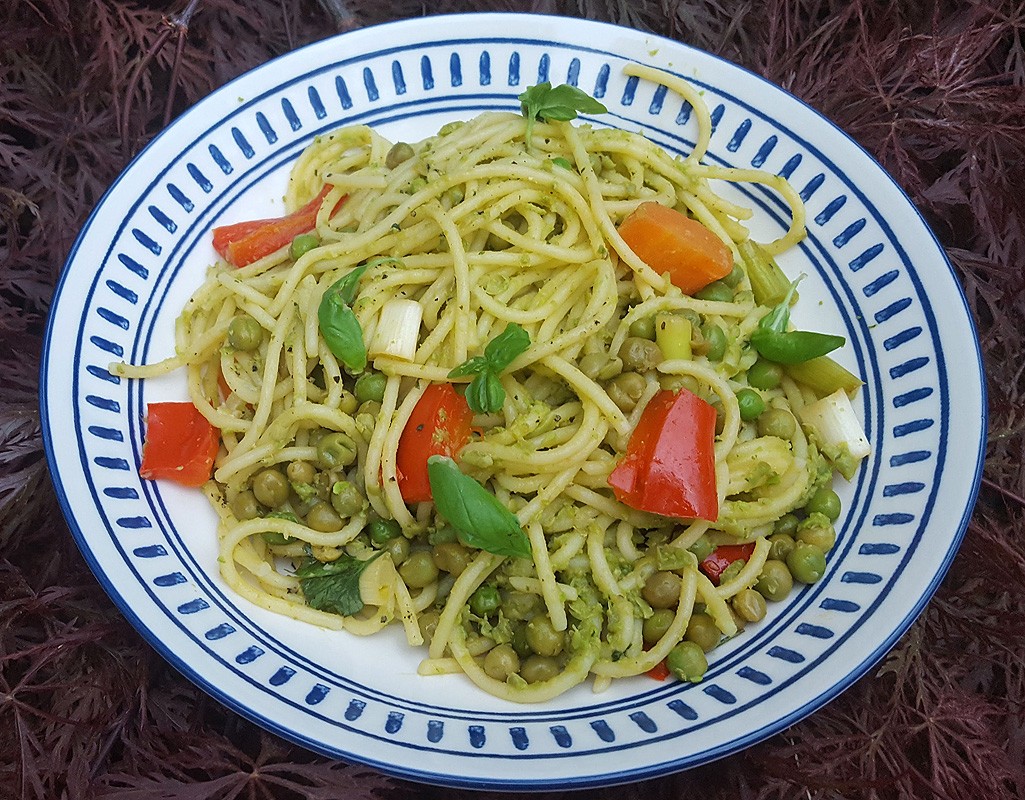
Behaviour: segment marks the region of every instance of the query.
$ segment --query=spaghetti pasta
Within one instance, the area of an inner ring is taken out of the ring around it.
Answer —
[[[178,319],[175,357],[154,366],[112,365],[117,374],[141,379],[186,366],[192,403],[221,433],[221,451],[205,491],[219,513],[220,569],[229,586],[252,602],[311,624],[369,634],[398,621],[411,646],[429,645],[422,675],[462,672],[484,690],[516,702],[542,702],[594,676],[596,687],[649,671],[667,658],[673,672],[697,681],[703,668],[674,668],[691,641],[707,651],[759,618],[758,604],[734,602],[751,590],[777,601],[781,566],[792,581],[808,577],[796,554],[813,545],[824,555],[832,528],[832,466],[797,420],[814,393],[759,357],[750,340],[772,308],[757,301],[753,271],[777,268],[771,258],[804,236],[804,204],[785,179],[770,173],[706,165],[712,123],[699,93],[673,75],[632,64],[626,74],[664,84],[694,106],[699,135],[691,152],[676,158],[637,133],[538,119],[527,137],[524,116],[494,112],[448,126],[420,143],[394,145],[363,125],[320,136],[297,160],[288,183],[286,205],[297,209],[328,186],[306,249],[284,247],[239,268],[218,261]],[[710,483],[717,514],[702,519],[656,514],[637,500],[640,450],[652,454],[650,410],[683,392],[715,410]],[[437,424],[431,452],[452,458],[520,529],[528,556],[504,554],[476,541],[427,502],[407,502],[399,463],[408,427]],[[726,244],[734,271],[692,296],[637,256],[619,231],[620,222],[645,202],[658,202],[698,222]],[[742,255],[750,211],[715,194],[711,180],[758,183],[778,193],[792,210],[785,235],[759,249],[759,265]],[[430,385],[454,381],[463,388],[475,373],[496,403],[474,410],[469,441],[450,441],[454,406],[424,417]],[[323,334],[327,312],[338,330],[357,330],[360,347],[370,346],[367,370],[352,369]],[[496,370],[491,346],[510,325],[526,332],[530,343]],[[668,358],[656,328],[669,316],[687,332]],[[415,301],[414,322],[389,324],[387,313],[398,302]],[[629,488],[612,491],[610,475],[629,462]],[[449,377],[464,362],[478,371]],[[409,353],[389,345],[405,338]]]

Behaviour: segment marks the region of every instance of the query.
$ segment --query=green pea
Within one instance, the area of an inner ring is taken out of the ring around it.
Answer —
[[[731,271],[731,272],[721,280],[734,290],[742,282],[745,275],[744,269],[740,264],[735,262]]]
[[[769,390],[779,387],[783,377],[783,369],[781,365],[760,358],[748,369],[747,378],[750,385],[758,389]]]
[[[229,345],[236,350],[248,352],[257,349],[262,341],[263,335],[263,329],[257,320],[247,314],[244,314],[233,318],[229,324],[227,333]]]
[[[252,490],[255,497],[261,504],[270,508],[277,508],[288,500],[291,488],[287,479],[281,472],[274,468],[267,468],[258,473],[253,479]]]
[[[785,409],[769,408],[757,418],[757,428],[759,436],[772,436],[783,439],[791,439],[796,432],[797,424],[793,415]]]
[[[443,525],[431,531],[428,535],[428,540],[430,544],[435,545],[446,542],[456,542],[458,537],[456,529],[450,525]]]
[[[836,540],[835,529],[824,514],[816,512],[811,514],[798,526],[797,541],[813,545],[825,553],[832,549]]]
[[[672,674],[680,680],[695,683],[700,682],[707,670],[708,665],[704,650],[698,645],[690,641],[684,641],[677,644],[668,654],[666,660],[666,665]]]
[[[229,508],[237,519],[242,520],[248,520],[261,516],[262,510],[253,492],[247,490],[238,493],[229,504]]]
[[[351,416],[355,414],[359,406],[359,402],[353,393],[344,388],[340,393],[338,409],[343,413]]]
[[[764,618],[767,610],[765,597],[754,589],[745,589],[735,595],[730,602],[735,613],[743,620],[747,622],[756,622]]]
[[[539,615],[528,621],[526,628],[526,639],[532,651],[540,656],[555,656],[563,651],[565,635],[560,631],[556,631],[547,616]]]
[[[775,533],[767,537],[771,547],[767,558],[784,561],[795,545],[795,540],[793,535],[785,533]],[[797,526],[796,521],[793,530],[796,535]]]
[[[806,584],[813,584],[822,578],[825,572],[826,564],[824,552],[813,545],[803,542],[798,542],[786,559],[786,563],[794,579],[799,582]]]
[[[396,142],[389,150],[385,159],[385,164],[388,169],[394,169],[414,156],[415,152],[412,146],[405,142]]]
[[[672,608],[679,604],[681,578],[671,571],[656,571],[648,578],[642,590],[642,597],[654,608]]]
[[[697,292],[694,296],[699,299],[708,301],[723,302],[730,302],[733,298],[733,290],[724,280],[717,280],[709,284]]]
[[[331,486],[330,503],[338,514],[344,517],[351,517],[363,510],[366,501],[355,485],[347,481],[337,481]]]
[[[745,388],[738,391],[736,395],[740,413],[741,419],[745,421],[754,421],[765,411],[765,402],[759,393],[752,389]]]
[[[441,203],[445,209],[449,209],[462,202],[466,196],[462,185],[457,185],[449,188],[442,194]],[[443,239],[443,241],[448,241]]]
[[[399,568],[400,575],[407,585],[412,588],[424,588],[438,579],[439,571],[432,558],[430,551],[424,550],[419,550],[409,554],[405,560]]]
[[[387,377],[381,372],[366,371],[355,381],[354,392],[356,400],[360,403],[371,401],[379,403],[383,401],[387,382]]]
[[[664,360],[663,355],[657,344],[650,340],[634,336],[630,336],[625,339],[618,354],[623,363],[624,369],[639,372],[643,372],[653,369]]]
[[[326,533],[335,532],[341,529],[343,525],[343,521],[339,515],[329,503],[319,501],[307,512],[306,519],[307,526],[317,531]]]
[[[538,595],[526,592],[511,591],[506,594],[503,603],[503,613],[509,620],[526,620],[532,617],[540,610],[541,604]]]
[[[399,536],[392,539],[386,543],[385,549],[388,553],[394,565],[398,566],[404,563],[408,557],[410,552],[410,541],[403,536]]]
[[[651,341],[655,340],[656,330],[655,319],[653,314],[633,321],[629,327],[629,336],[636,337]]]
[[[726,334],[718,324],[711,323],[701,327],[701,332],[706,344],[707,349],[705,353],[706,357],[711,361],[720,361],[724,357],[728,343]]]
[[[794,513],[787,513],[780,517],[774,524],[773,532],[779,534],[785,534],[792,537],[796,534],[797,528],[800,520]]]
[[[433,560],[440,570],[458,576],[463,572],[472,560],[470,550],[456,540],[440,542],[434,546],[432,553]]]
[[[619,374],[610,381],[606,388],[609,397],[623,412],[628,412],[634,409],[638,401],[648,385],[643,376],[636,372],[631,371]]]
[[[710,615],[702,612],[692,614],[685,635],[685,639],[698,645],[703,651],[707,652],[715,648],[721,640],[721,632]]]
[[[560,673],[559,663],[555,658],[538,655],[532,655],[525,659],[520,670],[521,677],[530,684],[553,679]]]
[[[839,518],[842,508],[842,503],[838,494],[832,488],[823,486],[816,490],[805,506],[805,510],[809,515],[819,513],[825,516],[830,522],[834,522]]]
[[[483,668],[486,674],[495,680],[504,681],[520,670],[520,658],[512,646],[508,644],[500,644],[488,651],[484,659]]]
[[[429,645],[440,621],[440,611],[436,609],[432,608],[421,613],[418,617],[418,623],[426,644]]]
[[[669,628],[675,618],[675,612],[670,609],[656,609],[652,615],[643,622],[642,629],[642,633],[643,641],[649,645],[653,644],[661,639]]]
[[[620,360],[610,358],[607,353],[601,352],[597,353],[589,353],[582,356],[579,362],[579,368],[588,378],[595,380],[612,378],[623,368]],[[619,362],[617,371],[613,366],[617,361]]]
[[[311,233],[305,233],[297,236],[292,240],[290,247],[290,255],[293,260],[297,260],[302,256],[320,245],[319,237],[315,234]]]
[[[793,578],[787,566],[782,560],[768,559],[763,566],[761,573],[755,585],[755,590],[768,600],[777,602],[786,598],[792,590],[793,584]]]
[[[310,463],[306,461],[298,460],[289,463],[286,468],[286,475],[289,481],[300,484],[313,484],[316,478],[317,474],[316,468]]]
[[[495,613],[499,608],[501,604],[501,597],[498,588],[492,584],[483,584],[469,597],[469,607],[472,613],[480,617],[487,617]]]
[[[324,469],[334,469],[346,467],[355,461],[357,454],[357,449],[354,441],[346,434],[339,432],[330,432],[321,438],[317,443],[317,453],[320,466]]]
[[[392,539],[401,534],[401,527],[397,521],[389,519],[375,519],[367,524],[368,535],[372,544],[378,547],[382,547]]]

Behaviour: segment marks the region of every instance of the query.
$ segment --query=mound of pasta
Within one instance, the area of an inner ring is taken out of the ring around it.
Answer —
[[[794,330],[788,315],[797,289],[773,259],[804,236],[802,200],[774,174],[703,164],[711,130],[707,109],[691,86],[656,70],[631,66],[630,74],[665,84],[692,104],[700,131],[693,151],[675,158],[640,134],[571,122],[577,112],[600,113],[601,105],[571,87],[536,86],[523,95],[524,113],[484,113],[413,144],[389,142],[364,125],[320,136],[294,164],[287,192],[288,217],[226,225],[213,234],[219,259],[177,320],[175,357],[152,366],[113,365],[118,374],[140,378],[184,367],[192,400],[182,419],[160,423],[172,404],[151,405],[141,473],[199,484],[219,512],[220,570],[231,588],[257,605],[314,625],[367,635],[400,624],[411,646],[426,646],[421,675],[461,672],[487,692],[518,702],[543,702],[590,678],[599,690],[616,678],[650,674],[700,682],[708,663],[706,653],[766,614],[768,604],[823,576],[841,508],[832,484],[837,469],[849,478],[868,449],[849,400],[861,383],[826,354],[844,341],[837,336]],[[776,242],[755,244],[743,223],[752,213],[713,192],[714,180],[762,183],[792,206],[791,228]]]

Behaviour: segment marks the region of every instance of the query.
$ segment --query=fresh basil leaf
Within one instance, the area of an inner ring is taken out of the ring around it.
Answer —
[[[474,356],[453,369],[448,373],[448,377],[453,378],[479,374],[485,371],[489,368],[489,363],[487,358],[483,356]]]
[[[534,120],[545,120],[568,121],[576,118],[579,112],[595,114],[607,112],[607,107],[575,86],[564,84],[553,88],[548,81],[529,88],[519,95],[522,113],[527,119],[525,139],[528,148],[530,147]]]
[[[363,340],[363,331],[352,309],[341,301],[338,293],[326,293],[318,309],[318,318],[320,331],[330,351],[352,373],[362,372],[367,362],[366,346]]]
[[[462,543],[497,555],[527,558],[531,556],[530,542],[515,516],[492,494],[474,479],[462,473],[451,458],[436,455],[428,458],[428,475],[433,499],[440,515],[455,528]]]
[[[314,559],[307,559],[296,569],[295,574],[308,604],[315,609],[344,616],[350,616],[359,612],[364,606],[359,589],[360,576],[370,563],[385,551],[381,551],[367,560],[356,559],[346,554],[331,562],[321,562]]]
[[[798,364],[825,355],[842,346],[846,340],[843,336],[804,331],[788,331],[790,316],[790,304],[798,284],[805,277],[802,273],[790,286],[783,300],[762,317],[751,337],[751,344],[759,355],[771,361],[782,364]]]
[[[502,409],[506,393],[496,373],[489,370],[476,375],[467,387],[465,394],[465,398],[470,409],[477,413],[496,413]]]
[[[574,166],[568,159],[561,157],[556,157],[552,159],[552,164],[568,170],[573,170]]]
[[[516,323],[509,323],[504,331],[487,344],[484,354],[490,368],[494,372],[499,373],[506,369],[513,360],[528,349],[530,342],[530,337],[526,330]]]
[[[778,304],[759,320],[758,329],[763,331],[780,333],[786,331],[789,324],[790,314],[790,305],[798,284],[806,276],[803,274],[791,283],[785,296]]]
[[[536,85],[529,87],[522,93],[518,97],[521,103],[522,114],[529,119],[536,119],[547,95],[551,90],[551,83],[547,81]]]
[[[371,264],[366,264],[354,269],[345,276],[337,281],[328,289],[326,294],[336,292],[343,303],[351,306],[355,298],[357,285],[359,280]]]
[[[526,351],[530,344],[530,337],[526,330],[516,323],[509,323],[504,331],[487,344],[483,356],[475,356],[450,371],[448,376],[452,378],[475,375],[467,388],[466,399],[471,409],[478,413],[493,413],[501,410],[505,397],[505,391],[498,377],[517,356]]]

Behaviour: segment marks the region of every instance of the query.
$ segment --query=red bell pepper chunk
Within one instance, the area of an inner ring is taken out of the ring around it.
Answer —
[[[704,559],[700,562],[699,567],[707,576],[714,585],[718,586],[722,574],[730,565],[739,560],[748,560],[754,551],[755,546],[753,542],[735,545],[719,545]]]
[[[427,459],[433,455],[455,457],[459,450],[471,440],[473,414],[464,397],[457,393],[451,384],[431,384],[426,390],[417,403],[401,434],[397,451],[398,486],[404,501],[409,504],[432,500],[427,468]]]
[[[664,681],[671,673],[664,659],[656,665],[645,673],[652,678],[659,681]]]
[[[211,477],[214,462],[219,446],[219,430],[208,421],[191,402],[162,402],[148,404],[147,413],[146,435],[143,447],[143,456],[139,471],[141,477],[152,480],[168,479],[186,486],[198,487]]]
[[[326,184],[319,194],[302,208],[284,217],[246,221],[215,228],[213,232],[213,246],[220,256],[236,267],[244,267],[290,244],[296,236],[314,231],[317,215],[326,196],[333,187]],[[347,198],[342,197],[331,213],[336,213]]]
[[[682,388],[675,393],[667,390],[657,393],[647,405],[629,441],[626,454],[610,475],[608,481],[618,500],[635,509],[675,518],[716,520],[718,513],[718,496],[716,487],[714,443],[716,413],[713,407],[690,391]]]

